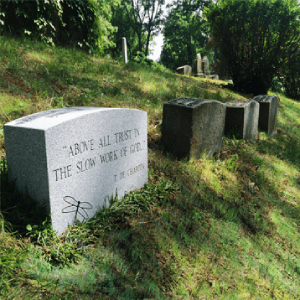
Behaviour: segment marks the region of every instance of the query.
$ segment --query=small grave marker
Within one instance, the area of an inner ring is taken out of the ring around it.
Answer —
[[[253,101],[231,101],[226,103],[227,108],[226,109],[225,134],[226,136],[230,136],[234,135],[238,139],[251,139],[249,140],[257,139],[258,135],[258,126],[259,106],[259,102]]]
[[[183,65],[185,66],[178,67],[176,70],[176,71],[178,74],[182,74],[185,75],[190,76],[192,72],[192,67],[188,65]]]
[[[204,77],[204,74],[202,70],[202,66],[201,55],[199,52],[197,55],[197,57],[194,61],[193,66],[193,72],[196,77]]]
[[[125,65],[126,64],[128,63],[127,54],[127,42],[125,37],[123,37],[122,40],[122,54]]]
[[[18,189],[22,192],[27,193],[48,211],[51,216],[53,228],[61,235],[69,225],[74,223],[78,220],[82,222],[90,218],[117,193],[119,198],[127,191],[142,188],[148,179],[147,152],[147,112],[131,109],[79,107],[72,107],[46,111],[20,118],[4,125],[6,153],[9,179],[15,182]]]
[[[222,103],[214,100],[206,100],[194,98],[178,98],[164,103],[163,112],[162,137],[163,143],[166,149],[180,158],[183,158],[189,156],[199,158],[203,152],[206,152],[208,156],[212,156],[215,152],[220,152],[222,148],[222,139],[224,130],[226,106]]]
[[[202,60],[202,69],[206,78],[207,77],[210,75],[209,65],[209,61],[207,56],[204,56]]]
[[[260,105],[259,117],[258,126],[261,130],[267,132],[271,137],[276,131],[277,115],[278,103],[278,99],[276,96],[258,95],[260,96],[256,96],[253,100],[258,102]]]

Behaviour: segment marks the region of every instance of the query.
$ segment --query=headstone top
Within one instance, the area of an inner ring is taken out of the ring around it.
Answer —
[[[278,101],[278,98],[275,96],[259,95],[255,97],[254,96],[253,100],[258,102],[260,103],[264,103],[271,102],[275,97]]]
[[[23,127],[35,129],[46,130],[52,127],[54,127],[64,122],[72,120],[85,115],[107,110],[111,110],[112,108],[85,107],[84,107],[72,107],[68,108],[55,109],[39,112],[34,114],[22,117],[13,121],[9,123],[10,126]],[[115,110],[120,109],[118,108],[114,108]]]
[[[214,100],[201,99],[197,98],[185,97],[184,98],[180,98],[174,99],[170,101],[167,102],[167,104],[180,105],[178,106],[192,107],[192,108],[201,104],[206,103],[210,101],[216,101]]]
[[[253,100],[249,101],[241,101],[236,100],[232,101],[226,102],[226,105],[232,107],[245,107],[249,105],[250,105]]]

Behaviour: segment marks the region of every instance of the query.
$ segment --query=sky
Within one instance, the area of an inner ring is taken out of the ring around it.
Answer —
[[[158,59],[159,61],[161,50],[162,50],[163,42],[163,36],[161,33],[157,36],[153,38],[155,39],[153,41],[150,45],[150,48],[151,50],[154,49],[153,53],[148,56],[149,58],[157,61]],[[165,6],[168,4],[172,3],[175,0],[165,0]],[[166,12],[167,11],[165,7],[162,9]],[[154,41],[155,45],[153,45],[153,43]]]
[[[159,60],[161,51],[162,50],[163,42],[163,36],[160,32],[160,34],[154,38],[155,45],[154,46],[152,42],[149,48],[154,49],[153,53],[148,56],[149,58],[154,60],[157,61]]]

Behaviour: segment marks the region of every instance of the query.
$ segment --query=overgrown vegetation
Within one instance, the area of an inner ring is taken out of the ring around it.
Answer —
[[[285,95],[295,100],[300,100],[300,49],[298,49],[298,50],[295,54],[291,54],[289,55],[287,63],[280,69],[278,73],[279,81],[284,89]]]
[[[287,96],[299,101],[299,76],[300,23],[299,19],[300,9],[297,0],[220,0],[216,1],[206,0],[175,0],[165,6],[165,0],[65,0],[31,1],[16,0],[12,1],[0,1],[0,35],[30,38],[34,41],[42,41],[50,45],[79,48],[90,54],[120,58],[122,54],[122,38],[126,37],[130,61],[153,64],[147,57],[152,51],[154,37],[162,32],[164,36],[164,43],[160,58],[160,63],[173,70],[188,63],[192,66],[198,52],[208,57],[210,64],[210,71],[219,75],[221,79],[232,79],[236,91],[255,95],[264,94],[271,88],[275,91],[282,91]]]
[[[266,94],[272,85],[272,81],[279,69],[287,63],[289,58],[294,55],[299,47],[300,27],[299,18],[300,12],[297,0],[271,0],[273,1],[259,0],[250,1],[244,0],[220,0],[215,3],[211,3],[210,8],[206,10],[206,14],[213,42],[227,60],[229,73],[232,77],[235,89],[242,92],[251,93],[255,95]]]
[[[25,36],[34,40],[40,40],[49,44],[54,45],[76,46],[91,52],[96,52],[102,54],[109,48],[116,45],[113,42],[113,34],[117,31],[117,27],[112,26],[111,22],[112,12],[112,8],[118,4],[119,0],[78,0],[74,1],[62,0],[40,1],[41,0],[31,1],[13,0],[15,1],[0,1],[0,34],[22,37]]]
[[[203,158],[189,161],[178,161],[171,155],[164,152],[161,143],[162,103],[178,97],[189,96],[223,101],[251,99],[251,96],[237,94],[228,89],[226,82],[180,76],[157,64],[137,64],[133,62],[125,65],[120,61],[89,56],[84,52],[49,46],[39,43],[0,37],[0,147],[1,169],[0,236],[0,299],[7,299],[258,299],[298,299],[300,282],[300,133],[300,104],[280,95],[277,135],[272,138],[261,132],[258,140],[253,142],[224,138],[223,151],[212,159]],[[22,196],[7,180],[3,124],[22,116],[44,110],[69,106],[99,106],[135,108],[148,111],[149,181],[142,190],[130,193],[121,201],[112,201],[109,207],[98,212],[96,216],[85,223],[72,226],[61,238],[55,235],[47,218],[31,200]]]

